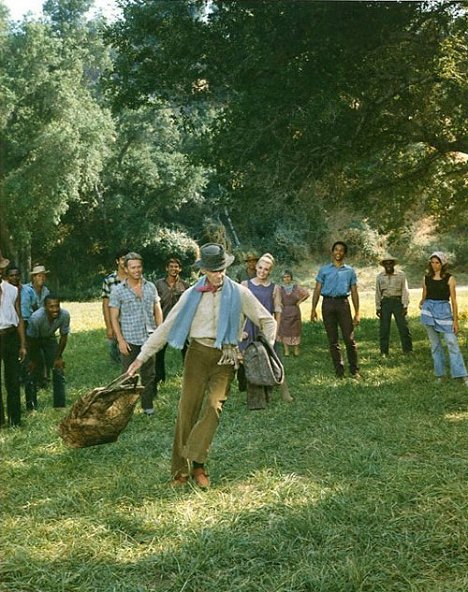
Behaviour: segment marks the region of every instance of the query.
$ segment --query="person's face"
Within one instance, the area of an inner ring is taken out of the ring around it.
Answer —
[[[50,321],[51,320],[55,319],[59,316],[60,310],[60,301],[56,299],[50,299],[46,301],[45,306],[46,313]]]
[[[32,282],[34,286],[38,288],[42,288],[44,285],[46,281],[46,274],[44,273],[39,273],[32,276]]]
[[[382,264],[385,270],[386,274],[390,275],[394,273],[395,263],[394,261],[384,261]]]
[[[440,272],[442,267],[442,265],[440,261],[437,257],[432,257],[430,261],[431,266],[434,273]]]
[[[265,260],[259,260],[256,266],[256,272],[257,278],[261,280],[265,280],[268,279],[272,269],[272,263]]]
[[[6,277],[6,280],[11,284],[17,287],[20,285],[21,275],[20,276],[20,271],[17,269],[11,269],[8,273]]]
[[[125,256],[122,256],[117,259],[116,260],[118,269],[122,271],[126,270],[125,269]]]
[[[252,271],[256,269],[257,260],[255,259],[248,259],[246,263],[247,269]]]
[[[288,285],[289,284],[291,283],[292,279],[291,275],[289,274],[284,274],[283,277],[283,282]]]
[[[345,249],[343,245],[339,244],[333,248],[332,254],[332,258],[336,261],[339,262],[345,259]]]
[[[132,259],[128,261],[125,267],[127,274],[131,279],[136,280],[140,280],[143,272],[143,268],[142,261],[137,259]]]
[[[166,269],[167,273],[168,276],[173,278],[177,277],[180,273],[181,269],[180,265],[175,262],[171,262],[167,265]]]
[[[218,289],[223,283],[226,272],[226,270],[216,271],[210,271],[203,269],[201,269],[201,271],[207,278],[210,284]]]

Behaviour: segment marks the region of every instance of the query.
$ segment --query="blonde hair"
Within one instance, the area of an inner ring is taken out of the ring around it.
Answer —
[[[266,253],[262,255],[261,255],[258,261],[257,260],[257,264],[261,261],[265,261],[268,263],[270,263],[272,268],[274,267],[275,263],[275,259],[270,253]]]

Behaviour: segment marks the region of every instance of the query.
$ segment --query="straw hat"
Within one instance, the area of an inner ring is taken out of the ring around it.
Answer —
[[[46,270],[45,266],[41,265],[35,265],[30,273],[30,276],[36,275],[42,273],[48,274],[49,272],[50,271]]]

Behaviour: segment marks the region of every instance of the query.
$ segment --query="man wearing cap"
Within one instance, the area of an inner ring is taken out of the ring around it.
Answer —
[[[384,268],[383,272],[379,273],[376,279],[376,292],[375,297],[376,309],[376,313],[379,318],[380,336],[380,352],[382,356],[387,356],[389,352],[389,345],[392,314],[394,316],[399,333],[402,349],[405,354],[411,353],[413,348],[412,343],[412,338],[409,330],[407,318],[407,313],[409,302],[409,292],[407,279],[405,273],[400,270],[395,271],[395,266],[397,261],[394,257],[386,256],[379,262]]]
[[[161,324],[163,319],[159,296],[155,285],[143,278],[143,259],[141,255],[135,252],[129,252],[125,257],[125,267],[127,278],[112,289],[109,301],[112,327],[118,343],[121,357],[122,372],[125,373],[130,365],[134,361],[148,337]],[[141,405],[144,413],[148,418],[154,415],[153,401],[155,390],[155,364],[154,357],[149,357],[142,368],[141,377],[144,390],[141,395]]]
[[[237,274],[236,278],[237,282],[242,283],[243,281],[247,281],[256,277],[256,267],[259,257],[255,252],[249,251],[246,255],[244,259],[245,264],[245,268],[241,269]]]
[[[9,263],[8,259],[4,258],[0,251],[0,425],[5,424],[5,415],[2,392],[1,375],[1,365],[3,361],[3,377],[5,381],[5,389],[7,394],[6,405],[8,424],[12,426],[19,426],[21,422],[20,383],[20,362],[25,358],[26,352],[24,325],[21,315],[19,295],[17,287],[4,280],[2,276]]]
[[[311,321],[315,321],[317,317],[316,309],[320,296],[322,296],[322,316],[329,343],[330,354],[334,365],[337,378],[344,378],[344,366],[339,344],[338,331],[340,327],[345,344],[351,376],[356,379],[360,378],[358,363],[357,348],[354,336],[354,327],[360,323],[359,310],[359,300],[356,274],[353,268],[344,263],[348,248],[344,241],[336,241],[331,248],[332,262],[321,267],[318,272],[312,300]],[[351,316],[351,311],[348,298],[350,294],[354,309],[354,317]]]
[[[128,370],[129,375],[133,376],[147,359],[163,347],[166,342],[180,350],[189,337],[190,343],[185,360],[183,381],[174,438],[172,458],[173,486],[187,484],[190,474],[198,487],[207,488],[210,483],[205,468],[208,452],[216,431],[223,405],[226,400],[239,358],[238,346],[246,316],[259,327],[270,343],[275,343],[276,321],[248,289],[229,279],[226,275],[226,269],[232,264],[234,257],[225,253],[223,246],[215,243],[207,243],[200,248],[200,258],[195,264],[203,275],[195,285],[185,291],[164,322],[150,337],[133,363]]]

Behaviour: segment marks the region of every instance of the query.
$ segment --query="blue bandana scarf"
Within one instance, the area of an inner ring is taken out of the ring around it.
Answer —
[[[226,276],[222,287],[220,308],[215,347],[221,350],[224,344],[237,345],[238,339],[238,334],[239,320],[241,312],[241,303],[240,290],[238,285]],[[176,322],[173,325],[169,333],[168,340],[169,345],[177,349],[182,349],[186,342],[195,313],[202,297],[203,293],[200,289],[205,287],[206,277],[202,276],[188,296],[178,315]]]

